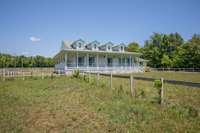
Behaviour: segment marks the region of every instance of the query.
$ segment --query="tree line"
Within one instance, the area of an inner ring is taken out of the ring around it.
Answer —
[[[148,60],[148,66],[157,68],[161,67],[170,68],[200,68],[200,35],[196,34],[194,34],[190,40],[185,41],[179,33],[163,34],[159,33],[155,33],[149,38],[151,39],[146,40],[143,47],[139,47],[141,46],[137,43],[135,42],[130,43],[126,48],[127,51],[136,52],[141,52],[143,58]]]
[[[29,57],[21,55],[19,56],[12,56],[14,55],[0,53],[0,68],[15,67],[52,67],[54,66],[54,62],[52,58],[41,56],[37,55],[39,56],[31,56]]]

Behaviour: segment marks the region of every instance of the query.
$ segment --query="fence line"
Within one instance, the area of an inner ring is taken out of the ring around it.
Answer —
[[[110,74],[106,73],[101,73],[97,72],[99,73],[91,72],[83,72],[83,75],[88,74],[89,79],[90,81],[90,78],[91,74],[96,75],[97,81],[96,79],[97,84],[96,82],[97,85],[101,84],[99,82],[99,77],[100,75],[110,77],[109,82],[109,83],[111,90],[113,86],[112,83],[113,77],[127,79],[129,79],[130,83],[130,92],[132,96],[132,97],[136,97],[136,89],[135,80],[140,80],[154,82],[152,81],[158,80],[158,79],[154,78],[142,77],[137,77],[136,75],[136,77],[132,75],[120,75],[114,74],[111,72]],[[160,100],[159,98],[159,103],[162,104],[164,103],[164,98],[165,100],[164,96],[166,92],[167,94],[167,90],[165,93],[164,85],[165,83],[179,85],[187,86],[191,87],[195,87],[200,88],[200,83],[189,82],[185,81],[169,80],[167,80],[162,77],[159,80],[160,80],[161,85],[159,90],[158,93]]]
[[[179,85],[185,86],[192,87],[200,88],[200,83],[195,82],[185,81],[171,80],[166,79],[162,82],[170,84]],[[142,77],[134,76],[134,79],[137,80],[152,81],[157,80],[156,78],[144,77]],[[112,74],[112,77],[123,78],[128,79],[131,77],[128,75],[122,75]],[[105,76],[110,76],[110,74],[106,73],[100,73],[100,75]],[[91,74],[95,74],[97,73],[91,72],[89,73]],[[87,73],[89,72],[84,72]]]
[[[25,77],[31,77],[35,76],[42,77],[43,80],[45,76],[52,76],[57,75],[57,74],[54,74],[54,69],[52,68],[2,68],[4,69],[0,69],[0,78],[1,76],[4,82],[6,78],[22,77],[23,80],[25,80]],[[64,74],[60,72],[59,74],[58,72],[58,76],[59,75]]]
[[[150,68],[151,70],[156,71],[177,71],[190,72],[200,72],[200,68]]]
[[[85,76],[85,73],[88,74],[88,78],[90,83],[90,78],[91,74],[96,75],[96,78],[99,79],[99,75],[106,76],[110,77],[109,82],[110,88],[112,89],[113,87],[112,82],[113,84],[112,80],[113,82],[113,77],[123,78],[131,80],[130,81],[130,89],[131,95],[132,97],[136,97],[135,77],[134,79],[133,75],[127,76],[129,75],[120,75],[112,74],[112,72],[109,74],[101,73],[97,73],[91,72],[93,73],[89,72],[82,72],[83,76]],[[162,85],[159,93],[160,100],[159,103],[162,104],[164,103],[164,81],[163,83],[164,79],[162,77],[161,80],[160,79]],[[97,84],[99,84],[99,80],[96,80]]]

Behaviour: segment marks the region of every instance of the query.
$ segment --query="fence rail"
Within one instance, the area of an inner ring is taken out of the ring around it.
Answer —
[[[4,68],[0,69],[0,77],[4,78],[2,79],[5,80],[5,78],[22,77],[24,79],[25,77],[38,76],[42,77],[43,78],[45,76],[51,76],[54,72],[54,68]]]
[[[191,87],[195,87],[200,88],[200,83],[194,82],[185,81],[171,80],[165,79],[164,82],[165,83],[177,85],[179,85]],[[134,79],[137,80],[152,81],[154,81],[158,79],[156,78],[144,77],[134,76]],[[131,77],[128,75],[122,75],[112,74],[112,77],[121,78],[129,79]],[[110,76],[110,74],[106,73],[99,73],[100,75],[105,76]],[[98,73],[91,72],[91,74],[96,74]],[[90,72],[86,72],[84,73],[88,73]]]
[[[190,72],[200,72],[200,68],[149,68],[153,71],[177,71]]]
[[[96,84],[99,85],[100,83],[99,79],[100,79],[99,77],[100,75],[110,77],[109,84],[109,85],[112,90],[113,86],[113,80],[112,82],[113,78],[113,77],[127,79],[129,79],[130,83],[130,92],[133,97],[136,97],[136,85],[135,80],[140,80],[153,82],[154,81],[159,79],[146,77],[141,77],[130,75],[120,75],[114,74],[111,72],[110,74],[106,73],[101,73],[97,72],[99,73],[91,72],[81,72],[84,76],[87,75],[88,75],[89,81],[90,83],[91,78],[91,74],[98,76],[96,77],[97,81],[96,79]],[[162,76],[160,79],[161,84],[159,94],[159,99],[160,97],[159,103],[162,104],[164,103],[165,96],[164,93],[166,93],[164,87],[164,83],[179,85],[187,86],[191,87],[195,87],[200,88],[200,83],[189,82],[185,81],[169,80],[164,80],[164,79]]]

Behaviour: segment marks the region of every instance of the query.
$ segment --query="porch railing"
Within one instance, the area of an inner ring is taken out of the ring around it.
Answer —
[[[66,73],[70,71],[77,70],[79,70],[83,72],[85,71],[86,72],[104,72],[104,73],[113,71],[114,72],[125,72],[123,73],[128,72],[142,72],[144,71],[144,67],[143,66],[139,66],[140,65],[136,66],[115,66],[111,67],[107,66],[108,67],[104,66],[106,67],[95,67],[91,66],[85,67],[87,66],[70,67],[65,67],[65,69],[61,69],[57,68],[57,70],[55,67],[55,71],[59,72],[60,73]]]

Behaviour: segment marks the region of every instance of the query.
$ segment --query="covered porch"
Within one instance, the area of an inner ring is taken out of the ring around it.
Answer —
[[[56,64],[55,69],[61,71],[67,72],[72,71],[76,69],[78,69],[81,71],[97,71],[102,72],[100,71],[107,72],[111,71],[116,72],[123,72],[138,71],[142,71],[143,67],[144,66],[140,63],[139,62],[139,54],[136,54],[128,52],[121,53],[117,52],[108,52],[102,51],[104,52],[94,51],[82,51],[72,50],[68,50],[66,51],[62,51],[56,58],[57,63]]]

